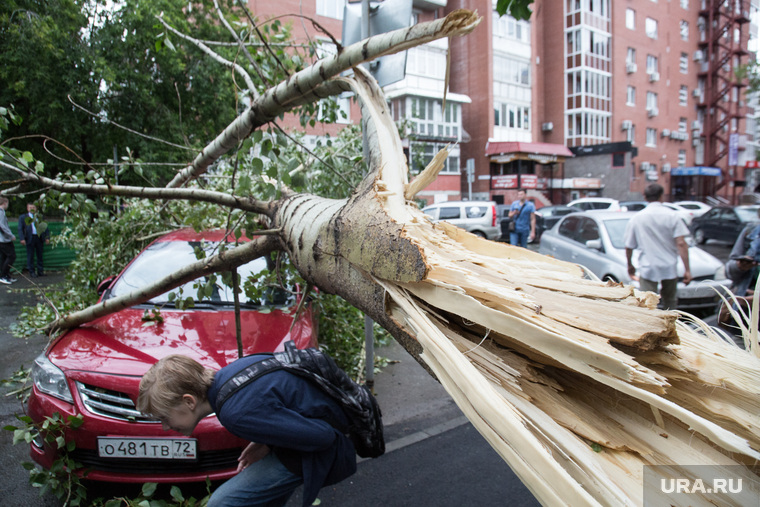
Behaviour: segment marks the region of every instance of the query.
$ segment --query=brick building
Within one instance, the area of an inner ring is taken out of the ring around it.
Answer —
[[[407,119],[410,129],[404,145],[413,171],[420,170],[436,151],[447,145],[454,146],[441,177],[421,197],[429,202],[465,198],[511,203],[518,187],[526,187],[538,204],[560,203],[591,194],[622,199],[638,199],[648,182],[659,181],[674,199],[719,196],[733,201],[744,180],[742,148],[747,144],[744,84],[735,80],[735,70],[749,60],[750,0],[535,0],[530,22],[497,16],[492,0],[413,0],[413,22],[429,20],[461,8],[479,11],[484,19],[470,36],[441,41],[408,51],[405,80],[385,88],[395,120]],[[283,1],[275,3],[251,0],[250,6],[260,18],[295,12],[312,17],[338,37],[341,31],[344,0]],[[442,105],[446,55],[451,52],[450,86],[444,111]],[[292,21],[297,37],[305,38],[311,24],[297,20]],[[343,103],[351,121],[358,120],[358,110]],[[474,168],[473,176],[468,182],[466,166]],[[334,133],[334,125],[324,131]]]

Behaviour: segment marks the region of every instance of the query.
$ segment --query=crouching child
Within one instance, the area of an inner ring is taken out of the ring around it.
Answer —
[[[243,451],[239,459],[238,474],[216,489],[209,500],[208,507],[284,505],[297,487],[303,483],[303,506],[312,505],[321,487],[339,482],[356,472],[355,448],[348,436],[349,422],[340,404],[311,382],[285,370],[274,371],[255,379],[225,399],[221,408],[217,407],[217,397],[222,386],[244,369],[272,355],[258,354],[239,359],[218,371],[207,369],[193,359],[179,355],[165,357],[152,366],[141,380],[137,405],[137,410],[160,419],[164,430],[172,429],[189,437],[198,423],[206,416],[215,413],[220,423],[232,434],[251,442]]]

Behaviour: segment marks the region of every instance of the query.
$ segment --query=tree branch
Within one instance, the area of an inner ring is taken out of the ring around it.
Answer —
[[[190,264],[175,272],[155,282],[129,294],[109,299],[80,311],[69,314],[54,321],[45,328],[45,332],[52,333],[78,326],[114,312],[139,304],[144,303],[155,297],[198,278],[212,273],[231,270],[248,262],[280,248],[280,242],[277,236],[273,235],[257,237],[242,245]]]
[[[224,58],[220,55],[211,49],[199,40],[182,33],[169,25],[163,18],[162,16],[157,16],[157,19],[164,25],[166,29],[170,31],[179,37],[195,45],[205,53],[221,64],[235,71],[242,76],[246,83],[252,96],[256,97],[258,96],[253,81],[247,71],[241,66]]]
[[[263,82],[268,84],[267,78],[259,66],[255,61],[245,45],[232,27],[226,19],[219,5],[217,0],[214,0],[214,5],[216,9],[218,16],[222,23],[228,30],[231,34],[255,71]],[[252,91],[253,98],[258,98],[259,94],[255,87]]]
[[[212,163],[246,137],[255,129],[301,103],[312,101],[316,93],[343,90],[340,86],[330,87],[325,84],[328,80],[361,63],[411,48],[440,38],[464,35],[472,31],[480,23],[480,18],[470,11],[458,10],[441,19],[416,25],[412,27],[378,35],[352,45],[337,55],[326,58],[292,76],[287,80],[268,90],[261,96],[242,114],[235,120],[211,143],[207,145],[191,164],[180,172],[167,186],[172,187],[181,186],[184,182],[203,174]]]
[[[20,174],[28,181],[33,181],[52,189],[66,193],[74,193],[90,195],[107,195],[150,199],[177,200],[181,199],[215,204],[244,211],[258,213],[269,216],[272,212],[270,201],[263,201],[247,197],[235,196],[225,193],[199,189],[175,188],[161,188],[87,184],[77,183],[67,183],[52,179],[33,172],[23,170],[0,160],[0,166]]]

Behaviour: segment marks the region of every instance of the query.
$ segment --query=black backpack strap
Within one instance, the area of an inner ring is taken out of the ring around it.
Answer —
[[[217,394],[216,399],[216,411],[220,412],[224,404],[229,398],[233,394],[243,387],[264,375],[284,368],[284,364],[275,357],[271,357],[255,363],[243,369],[224,383]]]

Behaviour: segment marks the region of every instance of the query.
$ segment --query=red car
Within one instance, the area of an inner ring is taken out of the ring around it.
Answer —
[[[167,292],[148,303],[125,309],[67,332],[50,345],[36,360],[32,370],[33,390],[28,403],[28,413],[37,423],[56,412],[64,416],[82,414],[84,423],[78,428],[65,436],[77,445],[71,456],[89,470],[87,479],[120,482],[183,482],[225,479],[234,475],[241,450],[247,443],[228,433],[213,415],[201,421],[190,438],[163,429],[159,421],[145,417],[134,409],[141,377],[158,359],[171,354],[189,355],[209,368],[219,369],[238,358],[232,290],[218,274],[215,283],[204,291],[205,298],[197,298],[198,285],[192,282],[173,292],[183,299],[192,296],[196,298],[195,307],[184,310],[177,310]],[[247,292],[267,295],[258,299],[249,299],[244,292],[240,294],[243,353],[273,352],[291,338],[300,349],[316,345],[316,327],[310,306],[306,304],[291,329],[300,295],[276,289]],[[223,232],[197,233],[191,230],[183,230],[161,237],[140,253],[108,287],[100,300],[125,294],[197,260],[198,247],[211,254],[225,238]],[[31,445],[31,458],[47,469],[53,464],[56,451],[37,438]],[[248,275],[267,268],[266,259],[259,258],[237,269],[244,282]],[[146,309],[160,307],[161,321],[145,321],[143,317]]]

